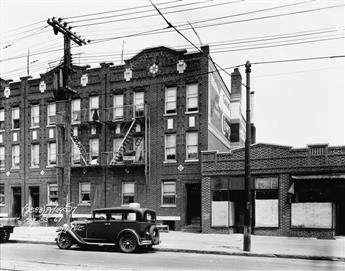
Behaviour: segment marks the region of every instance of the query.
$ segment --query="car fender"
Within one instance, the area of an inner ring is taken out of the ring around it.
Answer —
[[[75,233],[72,230],[68,229],[64,229],[66,230],[61,230],[58,237],[58,239],[61,233],[65,233],[69,234],[76,243],[82,244],[86,245],[88,243],[86,242]]]
[[[119,232],[116,238],[116,240],[119,240],[120,236],[125,233],[130,233],[134,235],[136,239],[138,244],[141,245],[141,242],[139,237],[137,233],[132,229],[123,229],[123,230]]]

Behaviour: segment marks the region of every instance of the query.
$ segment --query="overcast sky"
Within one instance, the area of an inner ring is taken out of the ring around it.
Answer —
[[[301,59],[344,55],[344,5],[344,1],[337,0],[331,1],[248,1],[209,1],[203,0],[193,1],[153,0],[168,20],[196,45],[200,46],[199,39],[188,25],[188,21],[193,25],[203,44],[209,44],[212,58],[223,68],[243,65],[248,59],[251,63]],[[191,50],[191,46],[184,38],[174,31],[129,37],[124,36],[163,28],[167,26],[164,21],[150,5],[150,1],[77,1],[30,1],[0,0],[1,35],[0,76],[5,79],[16,79],[27,74],[26,64],[28,48],[30,52],[30,74],[35,78],[52,66],[57,64],[63,53],[63,39],[61,35],[55,36],[50,26],[45,21],[52,17],[72,18],[65,19],[82,38],[90,39],[91,43],[86,46],[72,48],[75,64],[89,64],[93,67],[97,67],[99,62],[112,61],[116,65],[121,64],[121,52],[124,47],[124,59],[129,58],[145,48],[164,45],[175,49],[185,47]],[[297,147],[304,147],[308,144],[327,143],[331,145],[345,145],[344,80],[344,57],[300,61],[282,62],[271,64],[253,64],[251,86],[255,92],[254,121],[257,128],[257,142],[269,143]],[[223,79],[230,89],[230,76],[222,72]],[[244,67],[240,66],[240,70],[245,83]],[[91,16],[78,17],[76,16],[99,13]],[[107,42],[104,38],[113,38]],[[226,71],[231,74],[232,69]]]

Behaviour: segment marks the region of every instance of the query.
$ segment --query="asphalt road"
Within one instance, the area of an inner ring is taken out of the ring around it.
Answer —
[[[3,270],[295,270],[334,270],[345,271],[345,262],[317,261],[275,258],[255,257],[210,255],[206,254],[179,253],[156,251],[144,252],[140,252],[133,254],[123,254],[113,248],[94,248],[86,250],[75,247],[68,250],[60,250],[54,245],[19,243],[10,242],[5,244],[0,244],[0,269]]]

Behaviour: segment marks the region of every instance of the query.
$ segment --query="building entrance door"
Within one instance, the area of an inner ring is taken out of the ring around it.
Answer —
[[[186,184],[187,194],[187,225],[196,224],[200,225],[201,213],[201,186],[198,182],[194,184]]]
[[[11,216],[21,218],[21,187],[12,187],[13,200],[12,207],[12,212]]]
[[[39,187],[37,186],[32,186],[34,187],[29,187],[30,194],[29,199],[29,206],[33,208],[34,211],[31,214],[33,219],[38,220],[39,218]]]

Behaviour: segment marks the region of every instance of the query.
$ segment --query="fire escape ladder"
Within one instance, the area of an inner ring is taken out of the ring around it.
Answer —
[[[78,148],[80,152],[81,159],[82,159],[85,165],[90,165],[90,161],[89,161],[87,153],[85,148],[82,144],[78,136],[76,136],[71,133],[71,137],[72,141]]]
[[[123,142],[122,140],[121,145],[118,150],[114,150],[114,154],[112,159],[110,163],[110,165],[114,165],[116,161],[118,161],[121,155],[121,151],[122,153],[129,142],[133,137],[133,135],[135,128],[136,119],[134,119],[131,124],[128,130],[127,131],[126,135],[124,137]]]

